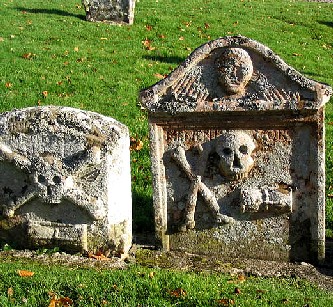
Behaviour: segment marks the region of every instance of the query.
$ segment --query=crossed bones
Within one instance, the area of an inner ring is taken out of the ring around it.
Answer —
[[[96,146],[89,148],[85,153],[77,159],[72,167],[65,165],[64,159],[60,159],[51,154],[40,156],[26,157],[14,151],[4,143],[0,143],[0,160],[12,163],[18,168],[28,173],[31,180],[31,184],[27,188],[23,194],[15,200],[11,200],[9,204],[4,206],[2,214],[7,217],[13,217],[16,210],[34,198],[41,198],[45,203],[56,204],[60,203],[62,199],[66,199],[85,209],[94,220],[99,220],[105,215],[105,211],[103,201],[98,197],[93,197],[89,195],[75,183],[75,178],[89,170],[89,166],[97,166],[101,161],[100,157],[101,153],[100,148]]]
[[[233,218],[223,214],[219,213],[219,206],[217,201],[215,197],[208,187],[201,181],[201,175],[204,169],[205,164],[207,155],[202,156],[203,150],[202,145],[198,145],[198,149],[201,156],[199,163],[199,174],[195,174],[193,170],[186,157],[185,150],[182,146],[177,146],[172,152],[171,156],[175,161],[181,168],[185,173],[187,177],[191,182],[190,189],[186,205],[186,211],[184,227],[183,225],[180,230],[184,231],[187,229],[193,229],[195,226],[195,222],[194,218],[196,205],[197,201],[197,197],[198,193],[202,196],[206,204],[210,210],[213,214],[217,223],[228,224],[226,223],[231,223],[235,220]]]

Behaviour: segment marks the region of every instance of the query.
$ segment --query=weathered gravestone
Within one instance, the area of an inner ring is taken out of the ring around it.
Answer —
[[[325,231],[325,215],[324,122],[324,106],[331,94],[331,88],[306,78],[285,63],[269,49],[256,41],[240,36],[216,39],[198,48],[174,71],[165,79],[140,93],[140,99],[149,112],[150,133],[156,233],[159,243],[166,249],[233,257],[237,256],[263,259],[316,261],[324,259]]]
[[[134,18],[135,0],[82,0],[86,13],[86,20],[94,22],[106,22],[118,24],[133,24]]]
[[[49,106],[22,109],[0,114],[0,240],[18,248],[59,247],[72,252],[81,251],[111,251],[115,254],[126,254],[131,245],[132,236],[131,229],[131,195],[129,145],[129,135],[127,127],[112,119],[99,114],[66,107],[57,107]]]

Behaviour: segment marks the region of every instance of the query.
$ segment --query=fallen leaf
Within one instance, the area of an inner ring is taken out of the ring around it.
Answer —
[[[42,94],[45,99],[48,95],[48,91],[43,91]]]
[[[154,273],[153,271],[149,273],[149,278],[151,278],[152,279],[155,275],[155,271]]]
[[[152,26],[147,24],[145,27],[147,31],[150,31],[154,28]]]
[[[13,288],[11,286],[9,289],[8,287],[7,293],[9,297],[13,296],[14,292]]]
[[[97,259],[95,260],[104,261],[108,261],[111,259],[107,257],[103,254],[102,253],[94,254],[90,252],[88,254],[88,258]]]
[[[75,47],[74,50],[76,52],[80,51],[79,50],[79,47]]]
[[[130,139],[130,149],[136,151],[140,151],[143,147],[144,144],[143,143],[141,140],[133,138],[132,136]]]
[[[243,283],[246,279],[244,275],[239,275],[238,278],[238,282]]]
[[[205,29],[207,29],[211,26],[207,23],[204,24]]]
[[[33,57],[36,55],[30,52],[28,53],[26,53],[22,55],[22,58],[26,59],[30,59],[29,60],[33,58]]]
[[[56,307],[57,300],[53,298],[52,298],[48,307]]]
[[[153,75],[159,79],[163,79],[167,76],[166,75],[158,74],[160,73],[156,73]]]
[[[12,87],[13,84],[9,82],[6,82],[5,86],[7,87],[5,88],[9,88]]]
[[[302,54],[294,53],[291,55],[296,56],[302,56]]]
[[[178,40],[183,41],[184,39],[184,37],[182,36],[178,38],[180,39]]]
[[[183,297],[187,295],[186,291],[181,288],[178,288],[169,292],[171,296],[176,297],[176,298]]]
[[[165,35],[163,34],[159,34],[159,38],[160,38],[164,39],[165,37]]]
[[[217,300],[217,303],[220,305],[225,306],[229,306],[234,304],[235,303],[234,300],[230,299],[221,299]]]
[[[143,42],[142,40],[142,43],[146,49],[147,50],[155,50],[156,48],[151,46],[152,41],[146,38]]]
[[[19,276],[24,277],[32,277],[34,274],[34,272],[25,270],[18,270],[17,272]]]
[[[234,291],[235,294],[240,294],[241,292],[241,291],[237,286]]]
[[[101,40],[108,40],[108,38],[103,37],[101,38],[99,39]]]
[[[63,297],[58,300],[59,301],[61,305],[59,306],[68,306],[73,305],[73,301],[68,297]]]
[[[57,298],[57,296],[56,294],[52,294],[52,297],[48,307],[65,307],[73,305],[73,301],[68,297],[63,297]]]

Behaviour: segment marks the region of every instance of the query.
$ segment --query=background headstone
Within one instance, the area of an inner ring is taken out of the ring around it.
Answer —
[[[127,253],[131,245],[132,235],[131,196],[129,142],[129,135],[127,127],[113,119],[94,113],[66,107],[56,107],[50,106],[21,109],[1,114],[0,119],[0,240],[18,248],[59,247],[71,252],[82,251],[110,251],[116,254]]]
[[[245,257],[275,260],[321,261],[325,256],[325,169],[324,146],[324,107],[332,92],[330,87],[308,79],[289,66],[268,48],[253,40],[240,36],[221,38],[207,43],[197,49],[174,71],[165,79],[140,93],[142,104],[149,110],[149,115],[156,235],[160,245],[167,249],[217,255],[225,257]]]
[[[135,0],[82,0],[86,13],[86,20],[94,22],[106,22],[118,24],[133,24],[134,18]]]

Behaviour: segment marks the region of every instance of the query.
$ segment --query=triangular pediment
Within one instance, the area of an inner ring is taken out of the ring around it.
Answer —
[[[167,112],[172,114],[186,112],[256,111],[277,110],[318,110],[329,100],[332,90],[329,86],[307,78],[288,65],[269,48],[251,39],[241,36],[218,38],[199,47],[178,67],[164,79],[140,93],[140,99],[144,107],[151,112]]]

